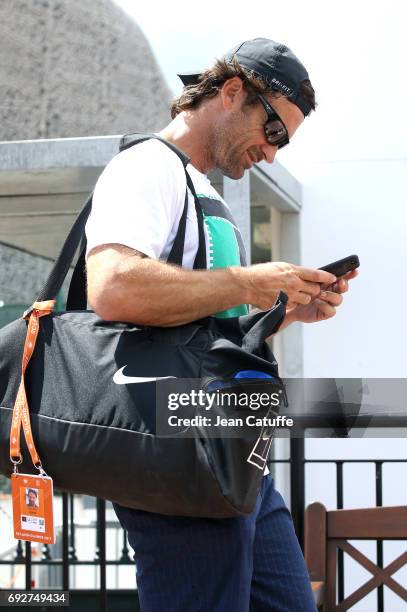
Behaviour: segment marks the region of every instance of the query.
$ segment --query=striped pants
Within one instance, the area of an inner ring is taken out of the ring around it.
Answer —
[[[293,526],[291,516],[280,494],[275,489],[271,475],[264,477],[255,508],[249,516],[224,519],[211,519],[167,516],[130,509],[114,504],[115,511],[122,525],[128,532],[129,542],[135,553],[138,591],[142,612],[316,612],[305,562]]]

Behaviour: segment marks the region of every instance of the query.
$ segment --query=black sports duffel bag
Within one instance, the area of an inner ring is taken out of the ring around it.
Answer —
[[[286,295],[282,294],[272,310],[228,319],[210,317],[175,328],[138,327],[133,324],[105,322],[86,308],[84,276],[84,245],[82,241],[82,254],[75,269],[70,289],[66,311],[52,313],[39,319],[38,338],[24,378],[33,436],[43,467],[60,490],[97,496],[132,508],[172,515],[212,517],[230,517],[250,513],[255,503],[271,442],[270,429],[261,424],[241,429],[241,435],[215,436],[202,424],[178,428],[171,434],[159,430],[155,408],[167,410],[156,401],[160,385],[191,380],[191,388],[199,381],[201,388],[209,389],[208,384],[230,382],[230,389],[258,389],[257,380],[238,381],[235,377],[238,372],[260,372],[266,377],[260,382],[263,392],[281,386],[276,362],[265,339],[277,330],[285,316]],[[10,454],[10,430],[12,413],[21,379],[21,363],[28,322],[22,318],[0,329],[0,473],[10,477],[13,470]],[[78,246],[84,235],[84,228],[91,205],[91,196],[74,225],[37,302],[54,299],[61,287]],[[182,260],[188,194],[169,262],[181,264]],[[204,240],[199,202],[194,193],[199,222],[199,247],[195,267],[203,267]],[[26,444],[22,438],[22,464],[17,467],[22,474],[34,472]],[[211,409],[212,419],[225,415],[225,407],[215,402]],[[134,145],[151,135],[123,139],[122,148]],[[186,167],[187,157],[171,146],[180,157]],[[196,414],[196,409],[188,406],[187,413],[191,418]],[[259,441],[263,444],[262,451],[254,452]],[[270,415],[274,412],[271,406],[264,414]],[[189,176],[186,183],[193,190]]]

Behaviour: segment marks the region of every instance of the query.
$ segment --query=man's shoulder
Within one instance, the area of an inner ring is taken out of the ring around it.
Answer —
[[[174,189],[177,193],[185,192],[186,179],[183,165],[178,156],[163,143],[156,139],[149,139],[126,149],[116,154],[105,167],[98,180],[95,189],[96,196],[102,190],[123,188],[133,190],[138,185],[140,189],[151,189],[151,185],[162,186],[163,190]]]
[[[155,166],[157,169],[162,168],[166,168],[173,172],[180,173],[184,173],[183,164],[179,157],[167,146],[162,142],[154,137],[126,149],[118,153],[112,160],[116,164],[137,164],[138,166],[149,165]]]

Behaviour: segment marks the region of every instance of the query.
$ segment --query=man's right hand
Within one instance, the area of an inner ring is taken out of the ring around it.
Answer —
[[[330,284],[336,282],[336,277],[326,271],[307,268],[284,262],[272,262],[253,265],[242,269],[242,278],[248,292],[248,303],[261,309],[268,309],[273,305],[280,291],[286,293],[289,299],[289,305],[304,304],[310,303],[311,299],[319,294],[321,290],[321,284],[325,283]]]

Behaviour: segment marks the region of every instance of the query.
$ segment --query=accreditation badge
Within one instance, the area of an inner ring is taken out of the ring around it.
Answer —
[[[53,482],[51,477],[41,475],[14,473],[11,476],[14,536],[16,539],[47,544],[55,544],[55,539],[53,509]]]

